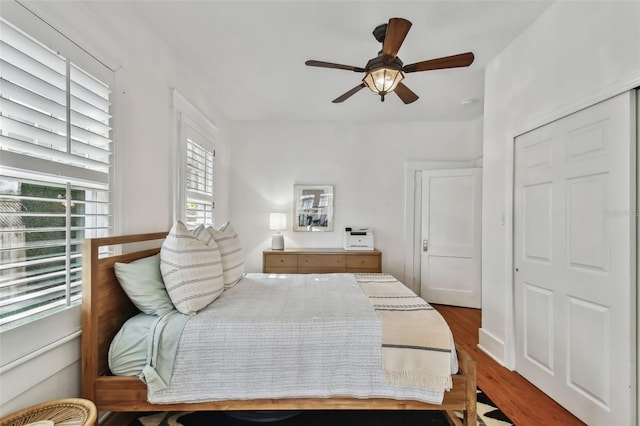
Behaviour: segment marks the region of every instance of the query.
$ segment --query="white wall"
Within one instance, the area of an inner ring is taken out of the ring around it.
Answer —
[[[172,103],[172,87],[176,89],[219,129],[216,138],[217,164],[216,185],[218,200],[217,215],[221,218],[227,217],[229,210],[229,145],[225,130],[225,118],[210,100],[202,96],[199,86],[210,83],[206,78],[184,64],[174,52],[168,48],[157,34],[148,30],[140,16],[130,12],[135,10],[129,2],[98,2],[91,5],[100,16],[124,42],[114,54],[119,62],[125,64],[126,78],[126,94],[122,95],[125,109],[125,132],[123,136],[124,143],[118,144],[118,194],[121,198],[122,233],[146,232],[170,229],[173,218],[173,195],[176,152]]]
[[[217,216],[222,219],[229,215],[229,162],[230,150],[223,116],[210,100],[202,97],[199,87],[207,83],[206,79],[186,67],[157,35],[147,30],[143,22],[130,12],[130,5],[123,2],[99,2],[82,4],[73,2],[28,2],[29,6],[46,21],[64,33],[89,52],[116,69],[117,86],[112,96],[115,110],[115,152],[116,158],[115,177],[116,213],[120,219],[116,233],[134,233],[169,230],[173,219],[174,147],[172,113],[172,88],[176,88],[219,128],[216,142],[217,156],[216,186],[218,201]],[[44,400],[80,395],[80,337],[75,337],[59,346],[48,337],[55,335],[68,336],[67,331],[46,329],[48,336],[40,336],[38,330],[24,331],[28,338],[18,335],[15,342],[41,342],[51,348],[33,358],[19,348],[14,348],[15,360],[2,358],[2,389],[0,416]],[[80,309],[75,309],[71,325],[65,322],[66,329],[77,333],[80,326]],[[3,335],[1,344],[15,340],[9,336]],[[64,360],[60,360],[60,351],[65,351]]]
[[[483,147],[483,136],[484,116],[479,116],[479,117],[471,121],[473,138],[472,145],[471,158],[478,161],[478,167],[482,167]]]
[[[242,241],[245,249],[247,271],[262,271],[262,250],[270,247],[272,231],[268,230],[268,212],[273,211],[287,212],[287,230],[283,232],[286,247],[342,247],[344,226],[368,226],[374,229],[376,248],[382,251],[382,267],[384,272],[392,273],[400,279],[404,278],[404,165],[407,160],[453,161],[476,159],[481,147],[478,136],[473,133],[478,130],[477,124],[461,122],[441,123],[419,123],[415,122],[386,124],[368,123],[284,123],[240,122],[233,125],[231,205],[232,222]],[[293,216],[293,187],[294,183],[307,184],[334,184],[335,198],[335,226],[333,232],[294,232],[291,225]]]
[[[546,117],[557,117],[565,109],[574,107],[634,81],[640,76],[640,2],[564,2],[554,4],[486,68],[485,87],[483,171],[483,233],[482,328],[480,334],[480,345],[500,362],[509,361],[509,350],[505,351],[505,344],[510,337],[510,311],[512,304],[508,297],[511,280],[510,264],[511,254],[511,204],[513,138],[525,129],[529,130]]]

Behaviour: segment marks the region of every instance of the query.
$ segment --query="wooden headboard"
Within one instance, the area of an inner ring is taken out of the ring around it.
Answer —
[[[86,396],[92,392],[94,378],[110,374],[108,366],[108,352],[111,341],[124,322],[139,312],[122,289],[116,278],[114,271],[114,263],[119,262],[126,263],[158,253],[163,239],[167,236],[167,232],[159,232],[124,236],[87,239],[83,242],[82,317],[82,359],[83,393]],[[99,257],[99,247],[110,246],[119,252],[125,249],[124,244],[151,242],[155,247],[129,253],[104,257]]]

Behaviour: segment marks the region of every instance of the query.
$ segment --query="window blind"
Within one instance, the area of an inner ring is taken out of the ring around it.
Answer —
[[[0,17],[0,243],[0,330],[13,327],[79,303],[81,296],[81,243],[84,238],[109,235],[112,221],[109,184],[112,146],[109,83],[97,79],[69,60],[40,43]]]
[[[192,229],[200,224],[213,225],[214,193],[214,160],[215,154],[212,142],[207,137],[190,125],[186,124],[186,193],[185,224]]]

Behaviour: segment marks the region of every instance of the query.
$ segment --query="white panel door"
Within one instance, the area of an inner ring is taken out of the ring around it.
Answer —
[[[514,274],[516,353],[516,370],[586,423],[594,425],[630,425],[634,418],[636,396],[633,387],[635,348],[633,335],[635,316],[633,291],[635,232],[635,151],[631,142],[633,121],[631,113],[632,95],[628,92],[518,137],[515,144],[514,225]]]
[[[427,302],[475,308],[481,308],[481,168],[468,168],[465,169],[424,171],[422,175],[422,246],[421,269],[421,295]]]

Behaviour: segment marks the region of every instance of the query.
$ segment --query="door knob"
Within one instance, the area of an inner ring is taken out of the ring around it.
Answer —
[[[429,241],[427,240],[423,240],[423,251],[426,252],[428,251],[429,243]]]

